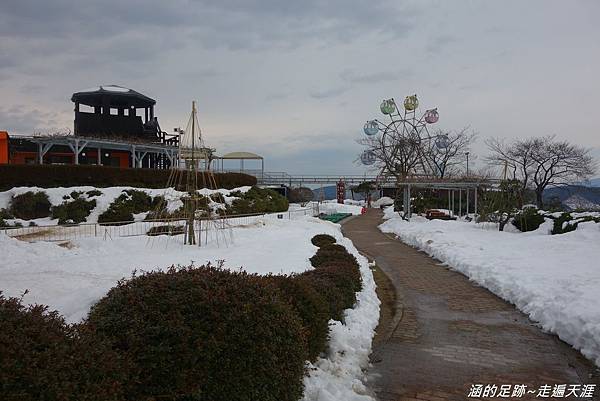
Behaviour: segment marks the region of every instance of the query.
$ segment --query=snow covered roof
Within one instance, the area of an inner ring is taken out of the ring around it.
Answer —
[[[155,100],[140,93],[132,89],[116,85],[104,85],[77,92],[72,95],[71,101],[94,107],[97,106],[102,106],[107,102],[111,108],[126,108],[132,106],[139,108],[143,108],[152,106],[156,104]]]

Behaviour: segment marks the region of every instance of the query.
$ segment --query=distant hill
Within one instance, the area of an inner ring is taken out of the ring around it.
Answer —
[[[583,186],[592,187],[600,187],[600,177],[599,178],[595,178],[579,183]]]
[[[548,202],[553,198],[558,198],[565,208],[572,210],[577,209],[600,210],[600,186],[567,185],[565,186],[551,188],[544,191],[544,202]]]

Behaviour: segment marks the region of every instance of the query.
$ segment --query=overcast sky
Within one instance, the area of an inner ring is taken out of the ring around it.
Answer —
[[[505,138],[553,134],[591,148],[600,156],[598,107],[600,103],[600,26],[600,1],[386,1],[178,0],[77,0],[1,0],[0,5],[0,128],[16,134],[73,127],[72,92],[103,84],[117,84],[137,90],[157,100],[156,113],[164,130],[186,125],[193,99],[198,101],[200,121],[206,143],[221,153],[240,150],[263,154],[267,170],[295,173],[360,173],[366,170],[353,162],[362,149],[354,141],[361,136],[365,120],[380,116],[379,105],[382,99],[417,93],[423,108],[439,107],[441,129],[456,130],[468,125],[480,135],[473,153],[485,155],[484,138],[494,136]]]

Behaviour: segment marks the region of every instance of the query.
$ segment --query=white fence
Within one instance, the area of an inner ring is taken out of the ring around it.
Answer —
[[[27,241],[67,241],[80,238],[93,237],[100,237],[104,239],[111,239],[121,237],[141,236],[146,235],[152,230],[160,232],[179,231],[183,230],[188,222],[182,219],[173,219],[149,220],[131,222],[85,223],[74,225],[55,225],[5,228],[1,230],[6,234],[11,237]],[[319,212],[318,204],[308,207],[276,213],[263,213],[227,216],[210,219],[196,219],[194,225],[194,230],[200,232],[209,229],[225,229],[252,225],[264,219],[283,219],[292,220],[308,216],[318,216]]]

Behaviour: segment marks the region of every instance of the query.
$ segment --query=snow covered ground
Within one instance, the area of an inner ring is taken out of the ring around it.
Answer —
[[[202,247],[183,246],[176,239],[163,236],[149,238],[144,236],[117,238],[106,241],[99,237],[83,238],[71,241],[71,248],[61,247],[55,243],[39,242],[28,243],[0,234],[0,247],[3,256],[0,262],[0,289],[6,296],[20,296],[25,290],[29,290],[23,302],[46,304],[60,312],[70,322],[76,322],[85,317],[91,305],[105,294],[119,279],[129,276],[134,269],[147,270],[164,268],[174,264],[203,264],[209,261],[225,260],[225,266],[232,269],[242,268],[249,272],[262,274],[301,272],[312,268],[309,259],[318,249],[309,242],[312,236],[319,233],[327,233],[335,236],[339,243],[347,247],[359,260],[365,288],[357,296],[356,308],[345,311],[345,324],[331,320],[330,353],[310,366],[309,374],[305,379],[305,401],[347,400],[364,401],[371,400],[361,382],[363,368],[367,368],[372,339],[379,316],[379,301],[376,296],[374,280],[366,259],[360,255],[349,240],[343,237],[338,225],[308,217],[301,217],[295,220],[279,220],[267,216],[248,226],[233,228],[233,245],[219,247],[214,242]]]
[[[538,230],[522,234],[516,229],[500,233],[495,225],[488,223],[477,224],[460,221],[427,220],[418,216],[412,218],[408,223],[387,209],[386,214],[387,221],[379,226],[383,232],[394,233],[407,243],[425,252],[464,274],[474,281],[515,305],[543,328],[558,335],[600,366],[600,263],[600,223],[581,223],[575,231],[558,235],[548,235],[552,221],[542,224]]]

